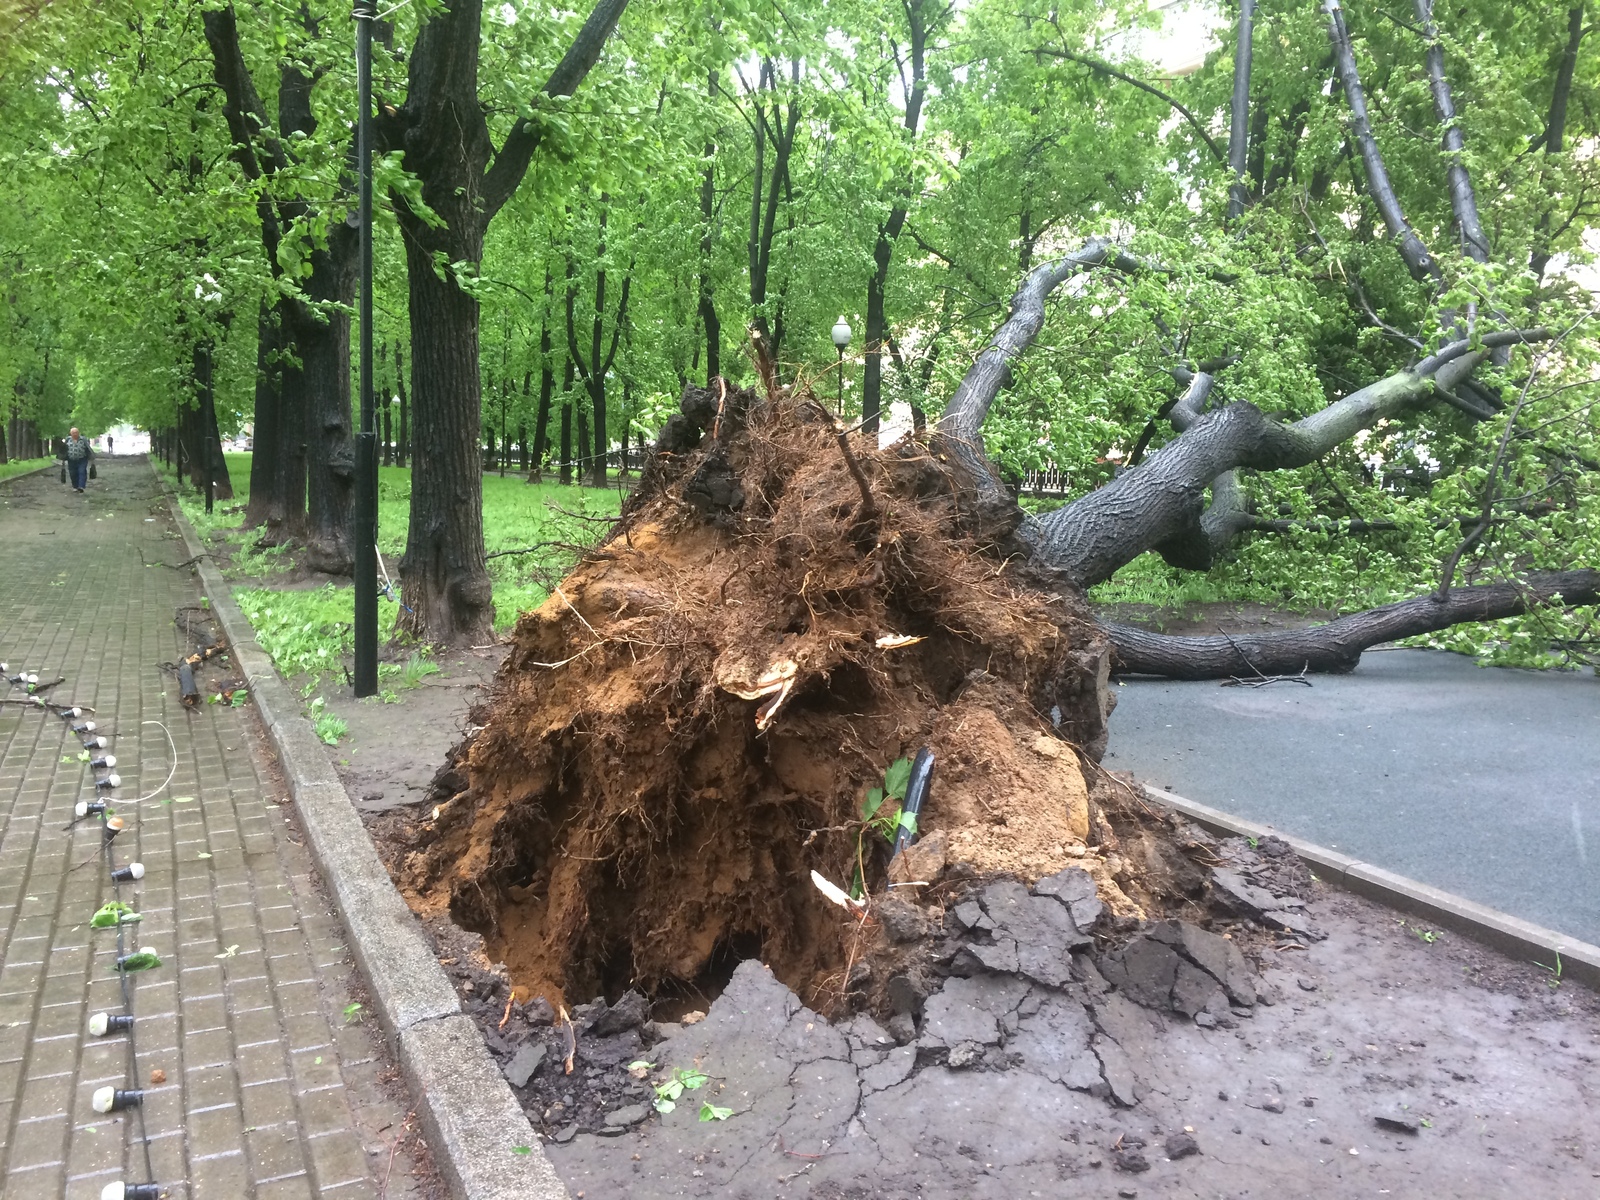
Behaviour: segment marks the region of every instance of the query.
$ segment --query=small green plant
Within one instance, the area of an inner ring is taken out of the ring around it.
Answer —
[[[1550,977],[1547,981],[1552,990],[1558,988],[1562,985],[1563,965],[1561,956],[1558,951],[1555,955],[1555,962],[1554,967],[1535,961],[1535,965],[1550,973]]]
[[[353,1023],[360,1019],[363,1009],[363,1005],[357,1001],[353,1001],[344,1007],[342,1011],[346,1025]]]
[[[1251,849],[1257,849],[1259,846],[1259,838],[1252,836],[1247,836],[1247,843]]]
[[[426,657],[426,651],[418,650],[412,652],[407,658],[401,669],[401,685],[406,688],[415,688],[428,676],[440,673],[440,667]]]
[[[333,713],[326,711],[324,698],[320,696],[311,701],[310,707],[315,734],[320,740],[329,746],[337,746],[339,742],[348,732],[348,725],[346,721]]]
[[[851,897],[859,899],[865,894],[865,843],[869,833],[875,833],[891,843],[902,827],[914,835],[917,828],[915,814],[903,812],[902,806],[910,780],[911,761],[903,756],[894,761],[885,771],[883,787],[870,788],[861,806],[862,826],[857,839],[856,869],[851,888]],[[885,803],[888,799],[896,802],[892,809],[885,809]]]
[[[658,1112],[665,1114],[674,1111],[677,1102],[682,1096],[684,1092],[697,1090],[709,1081],[709,1076],[696,1069],[677,1068],[666,1080],[654,1087],[655,1095],[654,1106]]]
[[[717,1121],[723,1121],[732,1115],[733,1110],[729,1107],[716,1106],[709,1101],[704,1101],[700,1110],[699,1117],[700,1122]]]
[[[1440,934],[1436,931],[1424,929],[1412,926],[1411,931],[1418,939],[1427,944],[1434,944]]]

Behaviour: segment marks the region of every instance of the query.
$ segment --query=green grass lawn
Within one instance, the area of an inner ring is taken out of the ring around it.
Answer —
[[[255,547],[250,531],[241,528],[249,493],[250,453],[227,453],[226,457],[234,497],[214,504],[212,515],[204,512],[204,497],[189,487],[179,490],[182,509],[206,540],[221,534],[235,551],[224,573],[233,581],[255,585],[237,587],[236,596],[261,645],[307,698],[331,680],[336,687],[344,685],[342,666],[353,653],[353,584],[329,583],[317,588],[275,586],[274,579],[292,569],[292,550]],[[487,551],[532,550],[489,559],[498,633],[509,630],[521,612],[538,606],[578,557],[572,546],[588,545],[619,510],[621,497],[617,491],[552,484],[528,485],[520,474],[483,477],[485,543]],[[379,551],[398,587],[398,560],[404,552],[410,500],[410,468],[379,467]],[[384,652],[392,661],[379,668],[383,700],[392,702],[436,668],[429,660],[429,647],[413,647]],[[380,598],[380,638],[392,630],[400,608],[392,599]],[[324,740],[337,741],[336,722],[329,718],[317,722]],[[175,476],[156,460],[152,461],[170,483]],[[313,719],[320,718],[322,706],[314,703]]]
[[[41,458],[21,460],[15,459],[0,465],[0,481],[41,468],[50,464],[53,460],[47,456]]]

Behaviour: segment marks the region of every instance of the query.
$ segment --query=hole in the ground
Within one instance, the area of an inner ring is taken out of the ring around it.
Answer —
[[[675,1022],[691,1011],[705,1011],[727,986],[739,964],[748,959],[762,957],[762,939],[759,934],[747,932],[734,934],[718,942],[701,972],[694,979],[685,981],[675,980],[665,982],[652,996],[652,1019],[664,1022]]]

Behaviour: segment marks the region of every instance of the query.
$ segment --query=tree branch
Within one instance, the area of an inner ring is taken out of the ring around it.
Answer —
[[[1443,149],[1448,157],[1447,180],[1451,203],[1462,238],[1464,252],[1473,260],[1482,263],[1488,262],[1488,242],[1480,221],[1474,189],[1468,172],[1462,160],[1464,142],[1448,81],[1445,76],[1443,50],[1432,15],[1433,0],[1415,0],[1416,12],[1427,40],[1426,63],[1435,106],[1443,131]]]
[[[1232,176],[1226,218],[1230,223],[1238,218],[1250,202],[1249,191],[1244,182],[1249,150],[1249,94],[1252,65],[1252,41],[1255,0],[1240,0],[1240,11],[1237,29],[1234,82],[1230,114],[1230,134],[1228,160]]]
[[[1579,569],[1559,572],[1533,572],[1516,581],[1456,588],[1443,600],[1436,593],[1342,617],[1321,626],[1262,634],[1242,634],[1178,638],[1118,624],[1105,625],[1113,642],[1116,673],[1157,675],[1169,678],[1196,680],[1225,678],[1251,669],[1268,675],[1302,671],[1345,673],[1355,668],[1363,651],[1377,644],[1437,631],[1465,621],[1498,620],[1552,604],[1568,606],[1600,604],[1600,570]]]
[[[1338,0],[1323,0],[1323,7],[1329,18],[1329,33],[1341,82],[1351,109],[1351,130],[1359,148],[1367,176],[1367,191],[1374,201],[1408,269],[1415,279],[1443,283],[1439,267],[1409,223],[1390,181],[1384,161],[1372,132],[1349,32]]]
[[[1033,342],[1044,322],[1046,298],[1058,285],[1079,272],[1106,265],[1122,271],[1138,271],[1140,264],[1116,245],[1095,237],[1064,258],[1034,268],[1013,296],[1010,315],[979,354],[948,403],[937,428],[947,453],[965,466],[981,491],[996,487],[984,457],[981,428],[997,394],[1011,382],[1011,363]]]
[[[1218,162],[1228,163],[1228,156],[1191,111],[1175,98],[1146,82],[1121,71],[1098,59],[1073,52],[1064,48],[1059,50],[1040,48],[1038,52],[1050,56],[1071,60],[1101,73],[1130,84],[1162,100],[1187,121],[1204,142]]]
[[[575,40],[544,86],[543,93],[552,98],[570,96],[594,66],[627,5],[628,0],[599,0]],[[523,116],[515,124],[485,173],[481,191],[485,224],[490,221],[518,187],[543,136],[543,126]]]
[[[1204,493],[1221,476],[1235,469],[1280,470],[1309,465],[1360,431],[1428,400],[1436,390],[1451,391],[1482,362],[1494,345],[1548,339],[1548,329],[1489,335],[1475,349],[1469,341],[1454,343],[1412,368],[1392,374],[1292,424],[1279,423],[1244,401],[1197,417],[1183,433],[1134,470],[1126,471],[1107,485],[1027,525],[1023,532],[1035,555],[1085,587],[1101,582],[1147,549],[1155,548],[1176,565],[1198,570],[1209,566],[1224,543],[1220,538],[1235,526],[1242,507],[1219,513],[1207,526],[1204,520]]]

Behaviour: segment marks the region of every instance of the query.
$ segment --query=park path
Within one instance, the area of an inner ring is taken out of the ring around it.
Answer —
[[[1600,683],[1591,672],[1539,672],[1501,668],[1480,669],[1468,658],[1443,652],[1406,649],[1367,653],[1349,676],[1313,676],[1311,688],[1285,682],[1257,688],[1129,679],[1119,689],[1105,766],[1130,771],[1146,782],[1592,943],[1600,943]]]
[[[183,654],[174,610],[202,601],[192,572],[147,565],[185,558],[153,472],[143,459],[100,460],[100,479],[80,497],[47,473],[0,485],[0,659],[45,678],[67,677],[49,698],[93,707],[100,730],[110,732],[123,787],[109,794],[129,827],[114,843],[119,863],[143,862],[144,881],[120,892],[144,914],[128,943],[156,950],[163,965],[131,978],[136,1057],[124,1036],[94,1037],[86,1029],[90,1013],[121,1010],[116,931],[90,930],[88,918],[114,895],[94,821],[65,830],[77,801],[92,797],[94,771],[76,760],[78,740],[58,717],[13,703],[0,704],[0,1196],[98,1198],[107,1182],[155,1180],[173,1200],[270,1200],[377,1197],[407,1115],[387,1079],[373,1029],[345,1017],[353,976],[343,934],[279,800],[285,796],[247,713],[218,704],[183,710],[173,680],[157,667]],[[105,1116],[90,1105],[96,1088],[146,1088],[142,1108]],[[404,1153],[384,1195],[415,1196]],[[156,794],[172,765],[166,734],[153,721],[164,723],[177,748],[171,785]],[[0,681],[0,698],[23,694]]]

